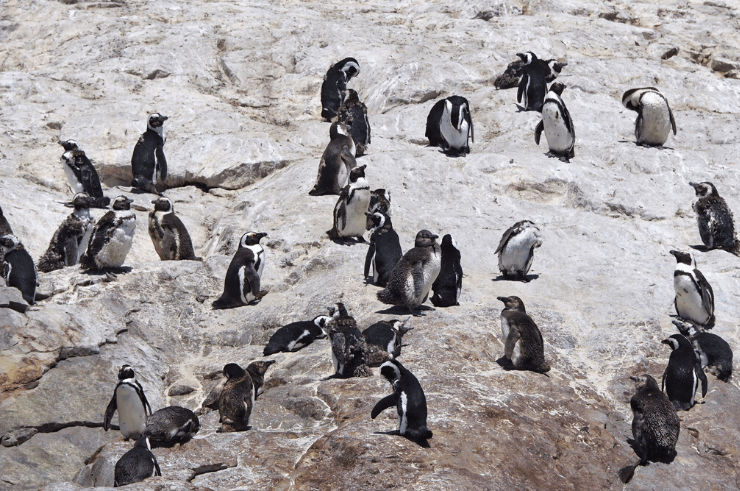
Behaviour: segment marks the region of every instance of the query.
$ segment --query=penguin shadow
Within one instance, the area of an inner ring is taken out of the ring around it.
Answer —
[[[116,279],[117,275],[122,274],[126,274],[130,273],[134,269],[130,266],[121,266],[119,267],[111,267],[96,271],[90,270],[85,272],[88,276],[97,277],[105,277],[102,281],[112,281]]]
[[[541,114],[541,111],[532,110],[528,110],[523,106],[522,106],[516,102],[515,105],[517,108],[517,113],[532,111],[535,112],[540,112]]]
[[[162,191],[156,190],[154,191],[144,190],[134,187],[133,186],[129,192],[132,194],[139,195],[144,194],[148,194],[156,196],[164,196]]]
[[[527,283],[531,281],[539,278],[539,274],[533,274],[529,275],[524,275],[521,277],[514,277],[502,275],[497,276],[497,277],[492,279],[492,281],[517,281]]]
[[[369,244],[363,237],[359,238],[330,238],[330,240],[336,244],[344,246],[349,246],[357,244]]]
[[[376,313],[380,314],[395,315],[399,316],[404,315],[408,315],[409,311],[408,307],[400,306],[393,306],[386,309],[376,311]],[[414,317],[424,316],[425,314],[421,313],[422,310],[427,311],[435,311],[435,308],[424,305],[420,305],[415,312],[411,312]]]
[[[545,155],[549,158],[554,158],[559,160],[562,162],[566,163],[570,163],[570,159],[568,157],[551,152],[546,152]]]
[[[629,140],[618,140],[618,143],[622,143],[633,144],[636,146],[646,148],[661,150],[676,150],[672,147],[662,146],[663,145],[657,146],[649,145]]]
[[[500,366],[501,366],[504,371],[531,371],[534,373],[540,373],[548,378],[550,378],[548,374],[546,373],[539,372],[532,370],[521,369],[514,367],[514,366],[510,359],[506,358],[506,356],[502,356],[495,362]]]
[[[421,440],[417,440],[410,437],[406,435],[401,435],[399,430],[391,430],[389,431],[376,431],[372,434],[380,435],[384,435],[401,436],[406,439],[414,443],[415,443],[423,448],[430,448],[430,445],[427,439]]]

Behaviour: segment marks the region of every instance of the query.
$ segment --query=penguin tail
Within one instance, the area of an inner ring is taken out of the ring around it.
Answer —
[[[543,374],[550,371],[551,367],[548,365],[544,363],[540,364],[534,371],[536,371]]]
[[[231,300],[231,298],[225,295],[223,295],[216,300],[212,304],[212,309],[215,310],[234,308],[235,307],[240,306],[240,304],[237,304]]]
[[[386,288],[378,292],[377,293],[377,297],[381,302],[392,305],[396,303],[394,301],[392,295],[387,288]]]
[[[636,463],[627,465],[623,467],[618,471],[618,475],[620,480],[623,484],[627,484],[632,478],[637,467],[642,461],[637,461]]]
[[[433,438],[433,433],[425,426],[418,429],[410,430],[407,429],[405,435],[417,442],[421,442]]]
[[[740,241],[736,240],[735,238],[730,246],[725,248],[726,251],[738,256],[740,256]]]

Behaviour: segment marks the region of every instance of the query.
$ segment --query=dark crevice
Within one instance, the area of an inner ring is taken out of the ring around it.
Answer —
[[[234,467],[221,462],[220,463],[205,465],[200,466],[194,469],[192,469],[193,475],[188,478],[188,482],[192,482],[195,478],[201,475],[209,473],[213,473],[228,469]]]
[[[72,422],[58,423],[54,422],[50,423],[46,423],[38,426],[26,426],[20,427],[7,431],[0,439],[0,444],[6,447],[19,446],[29,440],[37,433],[54,433],[66,428],[75,427],[102,428],[103,422],[74,421]],[[109,429],[116,430],[121,428],[117,425],[110,425]]]

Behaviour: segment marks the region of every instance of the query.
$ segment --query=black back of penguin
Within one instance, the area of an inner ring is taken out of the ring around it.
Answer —
[[[36,267],[32,258],[16,236],[12,235],[0,236],[0,273],[5,280],[7,286],[17,288],[21,293],[25,301],[30,305],[35,304],[35,298],[38,281]]]
[[[347,182],[352,169],[357,166],[355,157],[356,147],[347,127],[343,123],[335,122],[330,126],[330,141],[322,155],[319,165],[316,181],[309,195],[318,196],[334,194],[339,195]]]
[[[460,261],[462,256],[453,238],[450,234],[446,234],[443,238],[441,245],[441,267],[440,272],[432,286],[433,295],[431,299],[432,304],[437,307],[445,307],[459,305],[459,297],[461,292],[463,272]]]
[[[673,406],[665,395],[661,391],[655,379],[647,373],[639,377],[630,377],[636,384],[636,391],[629,402],[633,413],[632,432],[637,447],[637,451],[643,463],[647,461],[661,461],[672,458],[675,454],[675,447],[680,431],[680,421]]]
[[[134,447],[123,455],[116,463],[114,471],[114,484],[118,487],[140,482],[149,477],[157,476],[161,476],[161,471],[158,463],[154,455],[151,450],[151,446],[147,437],[143,436],[137,440]]]
[[[707,366],[709,371],[719,379],[726,382],[730,379],[733,369],[733,352],[729,344],[722,338],[714,333],[698,330],[694,324],[677,319],[671,321],[678,329],[681,334],[688,338],[699,357],[702,369]]]
[[[395,358],[401,355],[402,339],[407,332],[414,328],[405,326],[406,321],[401,321],[397,319],[382,321],[373,324],[363,331],[363,335],[367,343],[377,346]]]
[[[740,245],[735,235],[733,214],[726,202],[719,194],[715,186],[710,182],[690,182],[698,199],[692,206],[697,215],[697,219],[700,236],[705,246],[710,249],[722,249],[740,256]]]
[[[290,352],[297,351],[309,345],[316,339],[327,337],[324,328],[330,317],[326,316],[318,316],[312,320],[294,322],[283,326],[276,331],[271,337],[263,351],[265,357],[278,352]]]
[[[224,280],[224,287],[222,295],[212,304],[212,309],[224,309],[238,307],[247,304],[260,296],[261,277],[259,272],[264,263],[264,258],[254,252],[250,246],[260,246],[256,249],[263,250],[259,243],[262,238],[266,237],[267,233],[248,232],[241,237],[239,246],[227,270]]]
[[[143,435],[149,438],[151,444],[171,445],[184,442],[193,437],[200,430],[200,424],[197,415],[192,411],[186,408],[179,406],[169,406],[156,411],[147,418],[147,423]]]
[[[190,235],[181,219],[175,214],[172,201],[164,196],[152,201],[155,209],[149,213],[148,230],[154,246],[161,260],[202,260],[196,257]]]
[[[165,181],[168,172],[167,163],[163,149],[165,142],[163,123],[169,118],[158,113],[154,113],[148,116],[147,129],[140,137],[133,151],[131,161],[133,176],[132,186],[141,190],[157,194],[156,187],[158,180]]]
[[[342,60],[330,67],[325,76],[324,81],[321,87],[322,118],[328,121],[337,115],[349,81],[352,77],[358,75],[360,71],[360,66],[356,59],[350,57]]]
[[[352,89],[347,89],[344,99],[338,113],[338,121],[345,124],[356,146],[356,156],[359,157],[365,154],[368,146],[371,142],[371,130],[369,120],[367,114],[367,107],[360,101],[358,93]]]
[[[545,72],[541,64],[536,56],[533,52],[516,53],[524,62],[523,73],[518,87],[517,96],[517,102],[524,102],[524,108],[527,112],[531,110],[540,111],[547,91]]]
[[[372,268],[373,284],[378,286],[385,287],[390,277],[391,272],[403,255],[398,234],[393,230],[390,216],[381,212],[365,213],[372,222],[374,227],[370,240],[370,245],[367,252],[364,270],[364,276],[369,279]]]
[[[695,404],[695,395],[700,382],[702,386],[702,396],[706,396],[707,388],[707,378],[701,368],[701,363],[690,342],[682,334],[675,334],[661,342],[672,348],[668,364],[663,374],[662,381],[662,388],[674,406],[676,410],[688,410]]]
[[[69,182],[71,187],[77,192],[83,192],[92,198],[90,206],[102,208],[107,207],[110,203],[110,198],[105,197],[102,188],[99,176],[93,165],[85,153],[78,146],[76,141],[72,140],[58,142],[65,150],[61,160],[65,168],[65,173]]]
[[[338,303],[336,309],[329,309],[333,317],[327,324],[332,347],[332,359],[336,372],[330,377],[335,378],[364,377],[371,376],[373,372],[367,367],[365,357],[367,349],[364,337],[358,328],[355,320],[347,311],[343,303]]]

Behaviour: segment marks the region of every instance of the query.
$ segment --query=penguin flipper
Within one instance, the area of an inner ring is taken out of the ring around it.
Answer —
[[[70,236],[65,242],[63,247],[64,255],[64,261],[65,265],[69,266],[77,264],[78,260],[78,242],[77,240],[79,236]]]
[[[398,394],[395,392],[379,400],[374,407],[371,413],[371,419],[375,419],[381,412],[393,406],[397,406],[398,400]]]
[[[701,367],[701,362],[695,364],[695,370],[696,374],[701,382],[702,388],[702,398],[706,397],[708,382],[706,375]]]
[[[137,392],[139,395],[142,402],[145,407],[145,414],[148,409],[148,415],[151,416],[152,414],[152,410],[150,405],[146,397],[142,387],[138,381],[138,379],[136,382]]]
[[[506,230],[503,235],[497,248],[494,253],[497,254],[502,251],[506,244],[510,238],[514,231],[515,226],[512,226]]]
[[[89,165],[81,166],[80,171],[80,179],[84,190],[93,198],[101,198],[104,196],[99,177],[92,165],[88,160]]]
[[[528,80],[528,76],[525,71],[525,73],[523,73],[519,83],[517,94],[517,103],[521,103],[523,93],[526,87]]]
[[[372,262],[372,258],[375,253],[375,243],[371,240],[368,251],[366,257],[364,268],[364,277],[368,278],[369,274],[370,268]]]
[[[698,280],[698,286],[701,292],[702,300],[702,307],[709,313],[710,317],[713,317],[714,307],[714,298],[713,291],[709,283],[701,272],[697,269],[693,270]]]
[[[163,149],[164,141],[162,144],[157,146],[155,156],[156,154],[157,165],[160,175],[161,180],[165,181],[168,172],[167,163]]]
[[[505,344],[505,356],[513,362],[512,357],[516,343],[520,340],[521,335],[518,329],[510,323],[510,329]]]
[[[342,192],[335,208],[335,230],[342,230],[346,227],[347,221],[346,205],[347,201],[348,193],[347,191],[348,185]]]
[[[108,431],[110,427],[110,423],[113,416],[117,408],[117,398],[114,390],[113,396],[106,409],[105,413],[104,422],[103,426],[105,431]]]
[[[258,297],[260,290],[260,278],[252,263],[243,266],[244,276],[244,280],[243,291],[249,291],[256,297]]]
[[[156,458],[152,452],[152,456],[155,472],[154,476],[162,476],[161,471],[161,469]]]
[[[535,129],[535,136],[534,134],[535,142],[539,146],[541,134],[544,129],[544,121],[542,120],[541,119]]]
[[[673,132],[675,137],[677,130],[675,120],[672,112],[669,105],[668,104],[666,100],[666,104],[668,109],[669,117]]]
[[[354,157],[349,149],[348,145],[344,145],[340,153],[340,158],[344,163],[347,167],[349,171],[357,166],[355,155]]]
[[[413,279],[414,287],[414,297],[416,298],[420,297],[423,291],[424,283],[424,273],[423,268],[421,264],[417,264],[412,268],[411,273]]]
[[[661,383],[661,391],[664,392],[665,392],[665,382],[668,371],[668,367],[667,366],[662,376]]]

